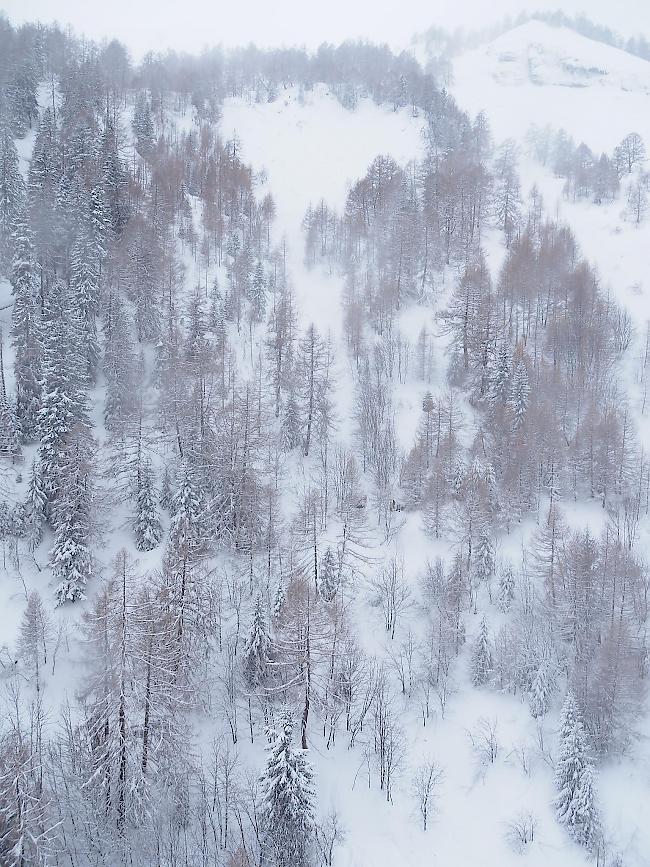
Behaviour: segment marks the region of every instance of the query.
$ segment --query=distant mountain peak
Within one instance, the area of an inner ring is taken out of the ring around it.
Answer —
[[[481,62],[489,76],[500,84],[515,86],[531,84],[564,87],[606,86],[626,91],[632,90],[650,93],[650,63],[615,47],[587,38],[566,27],[558,27],[534,20],[513,28],[486,45],[467,55],[466,59]]]

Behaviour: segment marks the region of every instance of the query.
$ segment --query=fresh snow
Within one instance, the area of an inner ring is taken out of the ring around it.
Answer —
[[[323,199],[339,213],[344,207],[350,185],[364,175],[370,163],[378,155],[389,154],[402,165],[421,156],[423,151],[422,123],[405,110],[394,112],[376,105],[369,99],[362,99],[354,112],[347,111],[323,85],[316,85],[313,91],[300,91],[294,88],[281,91],[274,102],[256,103],[239,97],[225,100],[221,127],[224,137],[241,139],[243,160],[268,176],[264,192],[271,191],[276,205],[275,231],[277,242],[286,235],[288,268],[293,280],[299,307],[299,315],[311,317],[321,331],[339,331],[341,310],[339,281],[322,279],[317,270],[306,272],[303,265],[304,242],[301,226],[307,208]]]
[[[612,150],[628,132],[637,131],[650,142],[650,63],[616,48],[588,39],[565,27],[555,27],[539,21],[532,21],[512,29],[493,41],[459,57],[454,64],[452,91],[462,107],[474,115],[483,109],[489,117],[496,139],[523,138],[531,123],[565,128],[577,141],[585,141],[595,151]]]
[[[537,839],[525,858],[529,867],[546,867],[550,863],[570,867],[588,864],[586,854],[570,841],[553,816],[553,768],[537,754],[538,727],[522,699],[472,687],[469,672],[472,647],[482,617],[469,616],[467,642],[456,664],[455,690],[443,719],[432,695],[433,714],[424,728],[417,697],[396,706],[404,733],[405,767],[396,787],[395,803],[389,805],[369,774],[368,757],[357,749],[350,751],[343,733],[329,751],[320,739],[311,739],[310,758],[315,767],[322,812],[335,804],[348,834],[335,859],[339,867],[388,867],[433,864],[474,865],[515,865],[521,862],[506,840],[508,825],[525,809],[537,816]],[[296,291],[302,326],[314,321],[322,331],[329,328],[337,350],[338,438],[350,436],[351,381],[344,346],[340,345],[340,278],[318,267],[311,271],[304,268],[301,224],[306,208],[323,197],[331,207],[342,209],[350,183],[363,175],[376,154],[389,154],[402,165],[422,154],[422,125],[407,112],[392,112],[363,99],[355,112],[346,111],[323,86],[309,93],[282,92],[275,102],[262,104],[242,99],[228,99],[224,106],[220,132],[227,139],[238,138],[244,159],[267,179],[260,193],[271,192],[277,205],[276,240],[286,238],[288,270]],[[392,552],[401,557],[415,596],[418,579],[427,563],[448,552],[448,545],[426,538],[417,513],[406,515],[390,543],[375,543],[377,560],[355,593],[353,618],[364,650],[383,659],[390,647],[368,578]],[[432,758],[445,770],[429,831],[421,831],[411,788],[416,767]],[[425,386],[409,383],[395,387],[396,427],[404,450],[412,444]],[[471,738],[482,720],[496,721],[500,753],[494,765],[483,766],[472,749]],[[536,527],[534,519],[529,519],[500,542],[497,557],[518,562],[523,545]],[[436,330],[431,309],[412,304],[401,315],[399,325],[413,342],[423,324]],[[555,751],[556,715],[549,714],[541,726],[546,750]],[[414,604],[408,615],[411,630],[425,638],[426,622]],[[445,382],[444,341],[439,337],[436,346],[437,385]],[[503,256],[503,246],[496,233],[489,233],[490,261],[495,267]],[[500,624],[500,614],[493,614],[488,626],[492,636]],[[528,773],[521,766],[522,748],[532,763]],[[584,512],[569,517],[577,526],[586,523]],[[594,508],[594,517],[601,521],[602,509]]]
[[[473,114],[485,110],[497,144],[510,137],[520,145],[519,169],[524,200],[534,183],[543,196],[546,214],[569,224],[586,258],[596,267],[604,288],[627,310],[635,327],[634,341],[625,358],[624,381],[642,445],[647,453],[650,448],[650,408],[638,384],[650,315],[650,281],[648,277],[648,250],[650,246],[650,218],[638,225],[626,218],[625,211],[628,179],[623,179],[621,192],[614,202],[596,205],[589,200],[574,201],[563,194],[564,181],[526,155],[526,135],[532,125],[563,128],[579,143],[584,141],[597,155],[602,149],[610,153],[630,131],[638,132],[650,146],[650,63],[612,47],[587,39],[568,29],[532,22],[515,28],[487,45],[461,56],[455,64],[453,92],[461,107]],[[618,846],[625,864],[640,867],[650,864],[650,826],[647,820],[647,806],[650,801],[650,706],[639,724],[638,738],[626,756],[600,765],[598,787],[607,829]],[[590,527],[597,534],[607,518],[597,504],[562,504],[570,525]],[[650,545],[650,523],[647,518],[640,529],[641,549],[647,551]]]
[[[456,688],[444,718],[437,711],[423,728],[417,699],[399,709],[407,761],[391,805],[368,773],[367,757],[360,749],[348,750],[344,732],[329,752],[321,738],[313,737],[309,756],[316,769],[320,808],[338,807],[348,836],[334,860],[338,867],[388,867],[436,864],[482,867],[525,863],[531,867],[583,867],[589,860],[556,822],[552,806],[553,774],[549,762],[536,751],[542,733],[546,750],[556,751],[557,714],[549,714],[539,731],[522,699],[470,687],[469,657],[482,618],[469,615],[467,643],[457,663]],[[394,112],[362,99],[354,112],[348,111],[321,85],[309,92],[283,90],[271,104],[231,98],[225,102],[220,129],[223,138],[239,138],[244,160],[251,162],[261,179],[260,196],[270,191],[276,203],[275,241],[286,239],[288,271],[296,292],[302,327],[313,321],[323,333],[330,333],[336,353],[339,436],[351,434],[351,379],[341,335],[341,278],[318,267],[310,272],[304,267],[301,222],[307,207],[322,198],[340,211],[348,190],[377,154],[389,154],[403,165],[423,154],[422,122],[406,111]],[[522,142],[531,122],[561,125],[594,148],[612,148],[634,127],[650,141],[650,64],[563,30],[535,23],[518,28],[458,61],[454,91],[461,105],[474,113],[485,108],[498,141],[511,136]],[[546,210],[570,222],[588,258],[596,263],[604,282],[631,313],[637,326],[637,352],[650,309],[650,284],[645,276],[650,226],[635,227],[621,218],[622,201],[602,207],[564,201],[561,182],[529,159],[520,164],[524,191],[537,181],[545,197]],[[650,847],[647,806],[650,801],[650,731],[646,730],[628,757],[604,765],[599,779],[606,829],[615,837],[628,867],[647,866]],[[389,544],[376,540],[378,561],[394,552],[404,557],[406,575],[414,585],[426,562],[446,549],[423,536],[419,515],[409,514]],[[410,788],[414,767],[433,757],[445,771],[428,833],[421,832]],[[390,644],[373,601],[367,573],[354,600],[354,619],[365,647],[381,656]],[[0,604],[9,614],[3,620],[3,665],[10,665],[9,654],[26,601],[22,584],[2,582]],[[412,441],[424,387],[409,384],[395,388],[399,435],[405,449]],[[481,719],[497,721],[500,750],[495,765],[482,766],[473,752],[469,736]],[[507,825],[525,808],[538,817],[536,840],[523,859],[506,844]],[[60,651],[56,682],[48,682],[48,699],[55,705],[75,683],[75,642]],[[532,517],[499,542],[498,558],[516,561],[536,525]],[[431,310],[413,305],[401,315],[400,326],[412,341],[426,322],[434,328]],[[566,510],[569,523],[599,528],[605,516],[599,506],[578,504]],[[637,419],[647,437],[650,430],[640,412],[635,380],[635,353],[629,352],[627,380]],[[48,598],[47,572],[25,564],[25,582]],[[98,554],[106,562],[124,537],[127,515],[119,515],[107,550]],[[487,238],[491,268],[496,270],[504,249],[495,236]],[[414,605],[408,619],[414,633],[424,635],[424,619]],[[252,767],[262,766],[259,742],[246,754]],[[444,382],[444,343],[437,342],[437,367]],[[56,612],[73,630],[76,613],[67,608]],[[29,136],[19,144],[23,169],[31,148]],[[158,552],[139,556],[141,569],[153,564]],[[491,612],[490,633],[500,626],[500,614]],[[188,288],[196,275],[188,255]],[[9,303],[8,284],[2,283],[2,304]],[[22,473],[27,476],[32,454],[28,449]],[[524,749],[532,762],[527,771],[521,763]],[[176,123],[187,129],[191,119],[187,114]],[[96,394],[94,420],[101,416]],[[8,310],[2,310],[4,326],[9,322]]]

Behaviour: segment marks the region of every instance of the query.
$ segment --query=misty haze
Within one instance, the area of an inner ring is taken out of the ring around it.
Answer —
[[[348,3],[186,1],[0,0],[0,867],[648,867],[650,863],[650,188],[650,7],[637,0],[526,0]]]

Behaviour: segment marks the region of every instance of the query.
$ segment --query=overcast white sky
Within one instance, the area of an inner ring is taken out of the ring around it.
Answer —
[[[204,46],[217,44],[232,45],[254,42],[260,45],[304,45],[314,47],[324,41],[339,42],[346,38],[364,37],[374,41],[386,41],[395,47],[405,46],[414,32],[421,31],[435,23],[450,27],[460,26],[470,29],[483,26],[504,16],[526,10],[563,8],[567,13],[585,12],[594,20],[607,25],[627,36],[643,32],[650,38],[650,0],[0,0],[0,7],[12,22],[57,20],[94,39],[116,36],[128,45],[137,58],[147,51],[172,47],[178,50],[200,51]]]

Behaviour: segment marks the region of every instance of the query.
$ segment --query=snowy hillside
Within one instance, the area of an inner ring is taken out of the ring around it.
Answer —
[[[0,33],[0,73],[10,100],[0,103],[0,495],[0,867],[550,867],[649,867],[650,715],[647,697],[650,609],[649,316],[650,185],[642,139],[623,136],[636,129],[650,141],[650,65],[562,30],[534,23],[517,28],[458,61],[453,101],[411,58],[371,44],[323,46],[315,56],[299,49],[151,56],[134,67],[122,47],[8,24]],[[545,163],[532,155],[530,124],[564,127],[578,140],[548,132]]]
[[[276,241],[287,239],[290,268],[300,302],[299,315],[308,324],[312,320],[340,335],[340,286],[336,280],[320,283],[318,274],[305,274],[302,223],[309,204],[316,205],[322,198],[335,210],[343,210],[350,185],[361,176],[376,156],[387,153],[404,165],[421,156],[423,149],[423,124],[406,110],[395,112],[377,106],[368,99],[362,100],[354,112],[347,111],[323,85],[302,94],[295,88],[284,90],[274,102],[258,104],[248,99],[229,99],[224,102],[221,126],[224,137],[238,137],[243,144],[243,158],[266,176],[266,190],[273,195],[277,210]]]
[[[601,149],[610,152],[630,131],[637,131],[650,143],[650,64],[614,48],[587,39],[567,29],[532,22],[515,28],[477,51],[469,52],[456,61],[453,91],[462,106],[472,112],[484,111],[498,141],[511,138],[518,144],[522,198],[535,186],[542,196],[547,213],[571,226],[582,251],[596,267],[603,285],[629,312],[634,329],[626,372],[626,388],[646,452],[650,447],[650,420],[643,374],[650,323],[650,285],[647,252],[650,241],[650,222],[631,219],[626,200],[633,181],[625,180],[616,199],[598,204],[566,194],[565,182],[527,153],[527,135],[532,125],[566,130],[576,143],[583,142],[597,154]],[[640,737],[629,758],[608,767],[601,782],[602,797],[630,850],[631,863],[646,864],[650,845],[647,826],[637,806],[650,798],[647,780],[650,767],[650,723],[647,716],[640,725]],[[650,543],[650,524],[646,519],[641,528],[645,547]],[[638,177],[645,177],[643,166]]]
[[[487,45],[463,55],[455,61],[453,91],[462,106],[473,113],[486,110],[498,141],[510,136],[523,137],[531,123],[564,128],[579,140],[585,140],[594,149],[611,150],[632,128],[650,140],[650,63],[618,49],[590,40],[569,29],[531,21],[507,32]]]
[[[341,866],[422,864],[431,856],[445,863],[491,865],[496,851],[502,864],[518,863],[507,842],[509,830],[518,817],[523,822],[522,802],[536,816],[538,844],[527,856],[529,865],[547,864],[549,856],[564,867],[583,864],[578,852],[568,850],[555,834],[548,805],[554,795],[542,754],[531,759],[535,770],[518,768],[536,738],[545,738],[543,729],[533,730],[518,702],[502,697],[473,696],[471,685],[462,678],[448,714],[421,729],[420,721],[405,707],[402,718],[406,737],[406,767],[418,767],[425,756],[445,764],[444,782],[434,816],[434,840],[407,832],[412,806],[396,803],[389,811],[376,796],[360,809],[358,788],[364,784],[362,765],[348,767],[343,753],[320,754],[316,762],[328,798],[339,806],[349,834],[340,854]],[[324,269],[306,270],[303,260],[304,235],[300,225],[307,207],[322,198],[333,208],[342,209],[351,179],[361,174],[378,151],[404,164],[418,157],[422,149],[422,124],[405,113],[387,112],[364,100],[355,112],[346,111],[322,86],[300,98],[291,90],[275,103],[259,105],[250,100],[230,99],[224,103],[222,123],[223,135],[238,137],[245,158],[264,174],[279,208],[276,232],[287,240],[290,266],[300,300],[299,315],[305,325],[312,321],[330,329],[337,348],[337,402],[342,413],[340,430],[351,436],[347,414],[353,406],[340,319],[343,286],[341,277]],[[650,755],[644,738],[633,759],[606,768],[606,820],[616,843],[635,867],[645,867],[643,852],[650,846],[641,805],[650,794],[647,778]],[[417,578],[436,555],[447,551],[446,545],[431,545],[414,518],[409,516],[382,557],[393,551],[402,559],[415,589]],[[415,434],[422,389],[408,384],[395,387],[397,428],[405,450]],[[498,724],[507,754],[501,766],[488,773],[474,739],[477,730],[491,722]],[[376,621],[366,606],[373,596],[362,595],[355,616],[369,649],[391,653],[390,646],[375,643]],[[604,525],[601,509],[580,506],[567,512],[575,527],[588,527],[597,533]],[[423,307],[406,310],[399,321],[404,334],[413,342],[429,317]],[[500,557],[515,559],[534,527],[528,523],[520,530],[500,540]],[[485,241],[495,276],[503,258],[502,241],[492,235]],[[607,272],[620,277],[618,284],[625,287],[630,276],[617,273],[626,258],[611,249]],[[625,790],[634,789],[639,796],[623,810],[618,806]],[[410,613],[409,633],[423,628],[416,611]],[[525,183],[536,173],[529,160],[522,168]],[[467,84],[479,91],[480,68],[473,69],[477,79]],[[438,337],[439,361],[444,365],[444,341]],[[558,181],[549,180],[549,191],[559,195]],[[478,829],[476,835],[463,833],[468,823]],[[560,207],[551,194],[549,213]],[[597,253],[598,240],[584,251]],[[641,261],[626,262],[632,272]],[[476,617],[469,628],[479,629]],[[400,789],[405,795],[406,777]]]
[[[485,111],[497,142],[513,138],[519,147],[522,192],[525,197],[534,184],[540,188],[547,212],[567,221],[575,232],[585,255],[595,264],[606,287],[624,304],[636,324],[637,352],[641,352],[650,315],[650,290],[646,253],[650,237],[650,226],[646,220],[640,223],[626,215],[627,180],[616,200],[595,205],[563,194],[564,182],[528,154],[527,136],[532,127],[550,126],[554,132],[563,129],[578,143],[583,142],[597,155],[601,150],[611,152],[628,133],[635,131],[650,143],[650,63],[612,47],[588,39],[570,30],[534,21],[513,29],[479,50],[467,53],[456,61],[454,92],[461,105],[471,112]]]

